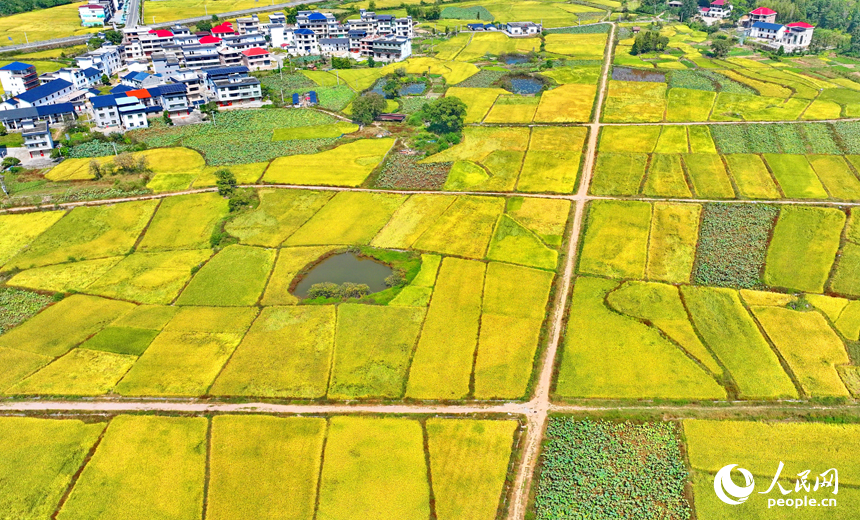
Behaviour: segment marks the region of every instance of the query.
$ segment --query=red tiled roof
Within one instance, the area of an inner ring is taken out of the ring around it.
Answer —
[[[152,97],[147,89],[140,89],[136,90],[127,91],[125,94],[130,97],[135,97],[139,99],[144,99]]]
[[[257,48],[253,48],[242,51],[242,54],[249,57],[256,56],[260,56],[267,55],[270,53],[266,50],[258,47]]]
[[[768,8],[764,7],[760,7],[750,12],[752,13],[749,14],[760,15],[769,15],[776,14],[776,11],[774,11]]]
[[[788,26],[786,27],[796,27],[808,29],[809,28],[814,28],[814,26],[809,24],[805,22],[794,22],[786,25]]]
[[[88,5],[79,6],[79,8],[102,9],[104,9],[104,6],[91,4],[86,4]]]
[[[211,31],[213,34],[218,33],[230,33],[234,32],[232,26],[229,22],[226,22],[212,28]]]
[[[172,37],[173,35],[172,31],[166,30],[151,30],[150,29],[149,34],[154,34],[159,37],[161,38],[166,37]]]
[[[711,11],[710,10],[710,8],[706,7],[700,7],[700,11],[705,12]]]
[[[222,42],[221,38],[209,35],[203,37],[199,39],[199,43],[202,44],[216,44]]]
[[[725,5],[725,0],[715,0],[710,4],[713,6],[721,6]]]

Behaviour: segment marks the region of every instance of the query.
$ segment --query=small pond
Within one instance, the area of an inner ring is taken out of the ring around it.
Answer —
[[[529,61],[529,57],[522,55],[504,55],[501,59],[505,64],[510,65],[525,63]]]
[[[514,93],[522,95],[537,94],[543,89],[543,83],[537,79],[529,78],[516,78],[510,80],[511,85],[511,89]]]
[[[306,297],[311,286],[318,283],[329,282],[339,285],[348,282],[368,285],[371,293],[381,291],[387,288],[384,280],[393,273],[393,269],[387,265],[369,258],[363,257],[348,252],[330,256],[312,268],[297,285],[294,291],[295,295],[302,298]]]
[[[377,81],[369,91],[370,92],[376,93],[384,97],[385,97],[385,95],[383,91],[383,87],[385,83],[385,79],[379,79],[381,80],[377,80]]]
[[[649,82],[655,82],[660,83],[666,81],[665,73],[624,67],[614,67],[612,73],[612,79],[618,81]]]
[[[426,85],[423,83],[411,83],[400,88],[399,92],[400,96],[413,95],[420,95],[424,93],[426,89]]]

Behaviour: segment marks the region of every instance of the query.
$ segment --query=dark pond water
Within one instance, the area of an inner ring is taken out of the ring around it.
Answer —
[[[622,67],[614,67],[612,73],[612,79],[618,81],[652,82],[665,82],[666,80],[665,74],[660,72]]]
[[[423,94],[426,89],[426,85],[423,83],[412,83],[401,87],[399,92],[401,96],[410,95],[419,95]]]
[[[393,270],[387,265],[368,258],[360,257],[352,253],[343,253],[328,257],[309,271],[296,287],[294,293],[297,296],[304,298],[311,286],[317,283],[328,282],[334,283],[339,285],[348,282],[368,285],[371,292],[378,292],[387,288],[384,282],[386,278],[392,274]]]
[[[384,97],[385,95],[383,91],[383,87],[385,83],[385,80],[378,80],[373,86],[373,87],[370,91],[378,94]]]
[[[519,64],[529,61],[528,56],[516,55],[509,55],[502,58],[503,62],[508,65]]]
[[[511,79],[511,87],[514,93],[523,95],[530,94],[536,94],[540,92],[544,84],[536,79],[524,78]]]

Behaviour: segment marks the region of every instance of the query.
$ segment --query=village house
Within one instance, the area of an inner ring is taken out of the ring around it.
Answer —
[[[511,36],[527,36],[540,34],[542,30],[542,25],[531,22],[510,22],[506,24],[505,31]]]
[[[40,85],[35,66],[15,61],[0,68],[0,84],[8,97],[15,96]]]
[[[83,69],[92,68],[100,70],[102,74],[111,76],[123,68],[123,61],[119,46],[113,45],[104,45],[97,49],[76,57],[75,60],[78,67]]]
[[[241,51],[242,60],[242,64],[253,71],[274,69],[275,61],[271,59],[271,55],[266,49],[260,48],[254,48]]]
[[[49,126],[45,121],[35,121],[31,119],[26,119],[22,124],[23,147],[27,150],[31,159],[38,157],[50,157],[51,151],[54,147],[54,143]]]
[[[71,98],[77,90],[72,83],[62,79],[57,79],[50,82],[26,91],[11,98],[0,104],[0,110],[7,110],[41,106],[64,102],[71,102]]]
[[[784,25],[775,23],[777,13],[769,8],[761,7],[750,12],[746,23],[746,35],[753,42],[774,50],[781,48],[787,53],[791,53],[802,50],[807,49],[811,43],[814,30],[814,26],[805,22],[795,22]]]
[[[77,116],[75,106],[71,103],[61,103],[57,104],[8,110],[0,110],[0,122],[9,130],[21,129],[25,120],[44,121],[50,125],[75,120]]]
[[[202,69],[204,75],[209,98],[222,107],[240,106],[262,101],[262,94],[260,82],[257,78],[250,76],[248,67],[241,66],[239,67],[218,67]]]

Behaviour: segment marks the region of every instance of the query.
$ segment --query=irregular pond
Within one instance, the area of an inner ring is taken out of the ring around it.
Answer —
[[[508,65],[519,64],[524,63],[529,61],[529,57],[522,55],[506,55],[501,58],[504,63]]]
[[[383,91],[383,87],[385,83],[385,79],[379,79],[381,80],[377,80],[377,81],[369,91],[370,92],[376,93],[384,97],[385,97],[385,95]]]
[[[512,91],[517,94],[524,95],[537,94],[543,89],[543,83],[538,80],[530,78],[516,78],[510,80]]]
[[[400,88],[399,94],[402,96],[411,95],[420,95],[424,93],[426,89],[426,85],[423,83],[411,83]]]
[[[614,67],[612,73],[612,79],[618,81],[649,82],[655,82],[659,83],[667,81],[664,73],[653,71],[623,67]]]
[[[387,265],[372,259],[358,256],[348,252],[330,256],[312,268],[300,281],[293,292],[298,297],[305,298],[311,286],[318,283],[329,282],[339,285],[348,282],[368,285],[371,293],[381,291],[387,288],[384,280],[393,273],[393,269]]]

